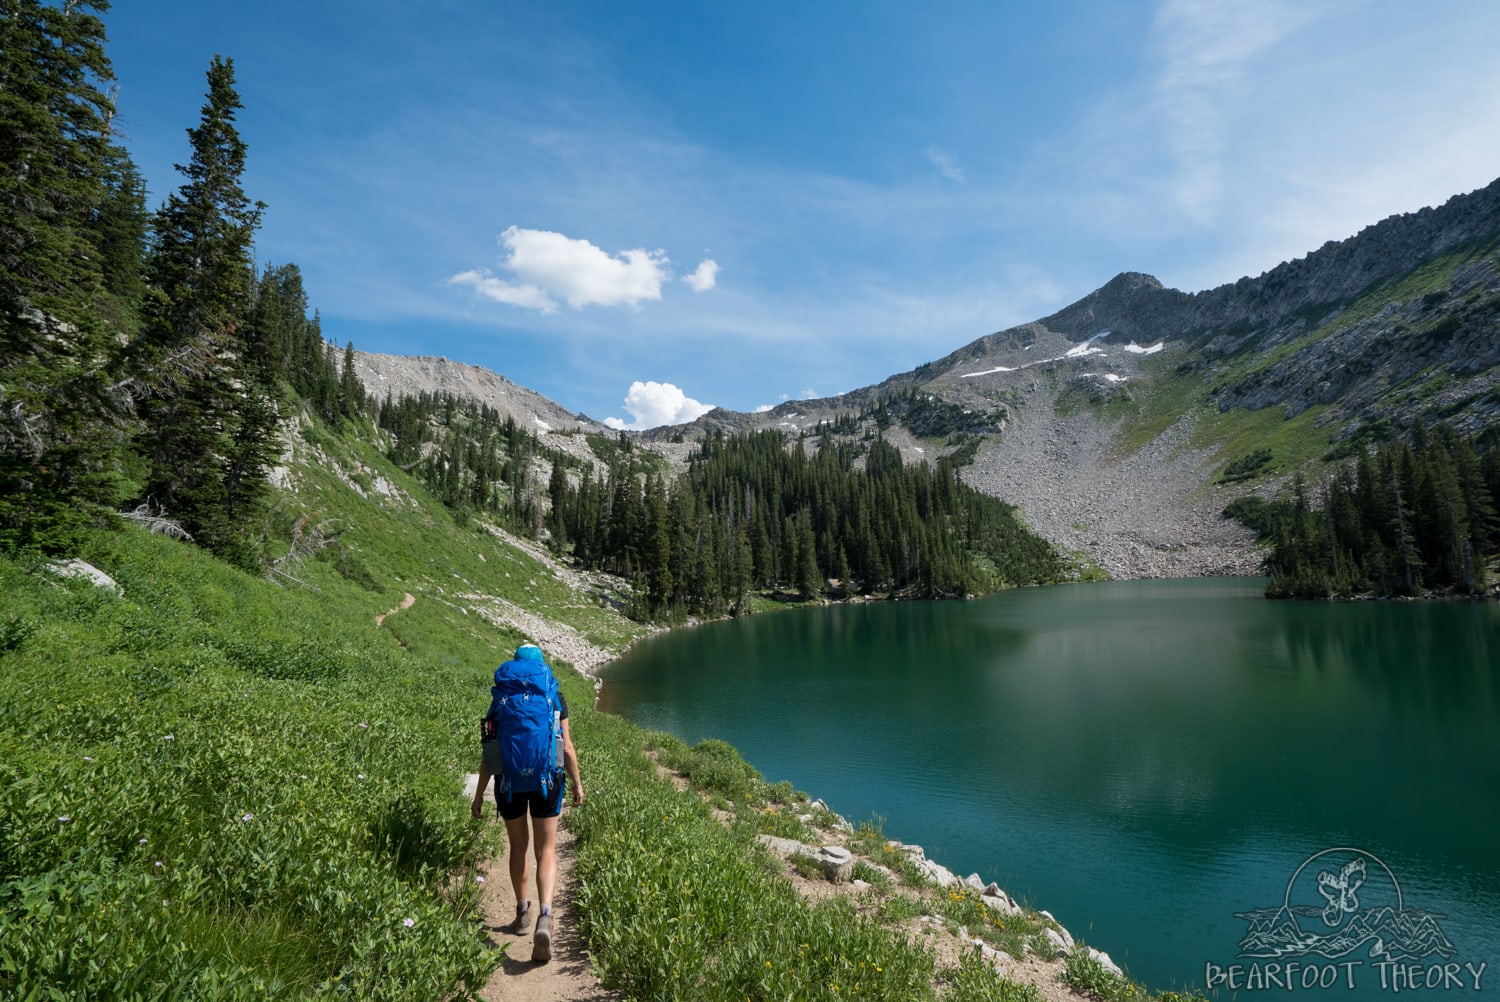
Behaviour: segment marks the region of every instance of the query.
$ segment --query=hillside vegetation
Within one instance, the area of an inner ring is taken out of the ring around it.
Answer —
[[[502,959],[479,936],[477,862],[500,851],[497,826],[471,821],[460,788],[473,763],[492,667],[526,636],[505,617],[537,612],[605,649],[618,650],[641,630],[483,521],[454,514],[383,455],[372,430],[334,432],[307,415],[279,475],[286,486],[274,509],[296,540],[322,539],[316,550],[289,545],[266,574],[249,574],[191,544],[135,526],[85,533],[76,554],[111,576],[118,590],[75,577],[33,552],[0,556],[0,581],[8,600],[0,623],[0,995],[5,997],[433,999],[475,992]],[[593,711],[591,681],[559,664],[591,797],[569,821],[577,836],[579,908],[590,951],[605,982],[639,998],[1035,998],[1034,990],[1006,981],[976,955],[948,970],[901,931],[902,910],[862,914],[847,899],[805,904],[752,843],[757,832],[816,839],[788,807],[807,798],[765,783],[722,742],[692,749]],[[1021,952],[1031,925],[1019,922],[1009,940],[967,891],[946,897],[949,919]],[[679,792],[659,777],[648,746],[708,793]],[[738,809],[734,825],[716,821],[711,804]]]
[[[625,435],[587,434],[585,458],[556,435],[541,435],[486,404],[448,394],[425,393],[385,401],[378,410],[379,424],[392,435],[389,457],[415,473],[453,512],[497,520],[515,533],[546,540],[555,553],[584,569],[613,575],[631,584],[628,611],[636,619],[678,623],[688,616],[731,616],[749,610],[753,595],[787,596],[802,601],[851,595],[935,598],[989,593],[1000,588],[1065,580],[1075,573],[1050,546],[1023,523],[1013,507],[962,483],[952,458],[910,463],[880,433],[885,411],[865,423],[852,416],[820,427],[816,436],[792,436],[776,428],[723,435],[714,429],[687,451],[683,469]]]
[[[119,998],[311,996],[433,998],[482,981],[494,964],[475,935],[475,888],[463,875],[493,849],[456,797],[471,760],[493,665],[525,635],[484,619],[485,599],[543,608],[617,650],[632,628],[567,588],[533,559],[476,526],[460,527],[416,485],[364,443],[311,425],[277,512],[299,540],[322,536],[317,550],[287,549],[268,574],[248,575],[192,545],[132,527],[88,533],[76,552],[118,581],[120,593],[60,574],[42,558],[21,552],[0,562],[7,602],[0,620],[0,816],[0,996],[51,992]],[[378,504],[360,496],[356,479],[373,475],[392,487]],[[592,701],[589,685],[570,672],[569,692],[585,707]]]

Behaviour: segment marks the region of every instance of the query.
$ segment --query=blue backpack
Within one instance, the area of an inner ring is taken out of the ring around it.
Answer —
[[[538,647],[528,644],[517,649],[515,658],[500,665],[495,672],[491,703],[485,719],[487,733],[499,741],[502,767],[498,777],[497,795],[503,792],[508,803],[514,793],[538,792],[546,799],[556,790],[562,768],[561,713],[557,681]]]

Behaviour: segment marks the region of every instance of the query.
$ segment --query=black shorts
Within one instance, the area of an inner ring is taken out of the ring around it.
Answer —
[[[499,782],[496,783],[496,799],[499,816],[506,821],[524,817],[529,809],[531,818],[542,819],[554,818],[560,815],[565,795],[566,780],[564,775],[559,775],[552,796],[544,798],[539,791],[512,794],[508,802],[505,794],[499,791]]]

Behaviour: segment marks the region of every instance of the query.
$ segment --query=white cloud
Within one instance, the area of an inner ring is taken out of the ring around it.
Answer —
[[[935,147],[927,147],[924,152],[927,158],[936,168],[942,176],[959,183],[966,183],[966,178],[964,171],[956,165],[952,157],[948,152]]]
[[[1306,24],[1311,16],[1297,7],[1277,0],[1168,0],[1159,8],[1152,31],[1163,63],[1156,84],[1161,109],[1166,118],[1167,144],[1176,167],[1176,200],[1180,208],[1199,223],[1211,222],[1216,216],[1224,193],[1224,159],[1230,145],[1232,112],[1246,92],[1245,81],[1250,63]]]
[[[705,258],[692,273],[682,277],[682,280],[697,292],[704,292],[716,287],[716,277],[720,267],[714,259]]]
[[[633,381],[624,400],[625,409],[635,418],[633,424],[616,417],[605,418],[605,425],[616,430],[643,430],[660,426],[688,423],[714,409],[714,405],[702,403],[686,396],[681,389],[670,383]]]
[[[613,256],[586,240],[571,238],[559,233],[510,226],[499,237],[508,254],[500,265],[514,275],[516,282],[495,277],[486,269],[473,269],[448,278],[450,284],[473,286],[478,294],[495,301],[548,313],[556,312],[559,299],[577,310],[589,305],[614,306],[635,306],[646,300],[660,300],[662,283],[670,278],[667,255],[661,250],[630,249]]]
[[[540,289],[533,285],[517,285],[495,277],[486,269],[473,269],[453,276],[448,279],[449,284],[472,286],[479,295],[497,302],[538,310],[545,313],[555,312],[556,304]]]

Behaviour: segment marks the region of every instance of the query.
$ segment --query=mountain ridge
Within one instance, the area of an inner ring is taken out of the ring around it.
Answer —
[[[702,434],[770,427],[801,435],[837,418],[861,417],[856,437],[878,432],[900,447],[907,462],[961,454],[966,482],[1018,506],[1036,529],[1065,552],[1085,551],[1116,577],[1254,573],[1259,561],[1248,533],[1219,517],[1225,504],[1253,489],[1269,494],[1298,469],[1317,474],[1330,458],[1367,440],[1385,439],[1414,420],[1444,419],[1472,432],[1500,420],[1500,184],[1499,180],[1437,206],[1394,215],[1253,277],[1191,293],[1167,287],[1148,273],[1127,271],[1049,316],[977,338],[936,360],[837,396],[787,402],[755,414],[717,408],[690,423],[629,433],[679,462]],[[557,440],[609,429],[475,365],[355,353],[366,385],[439,389],[480,400]],[[1217,483],[1223,468],[1262,449],[1271,457],[1246,485]]]

